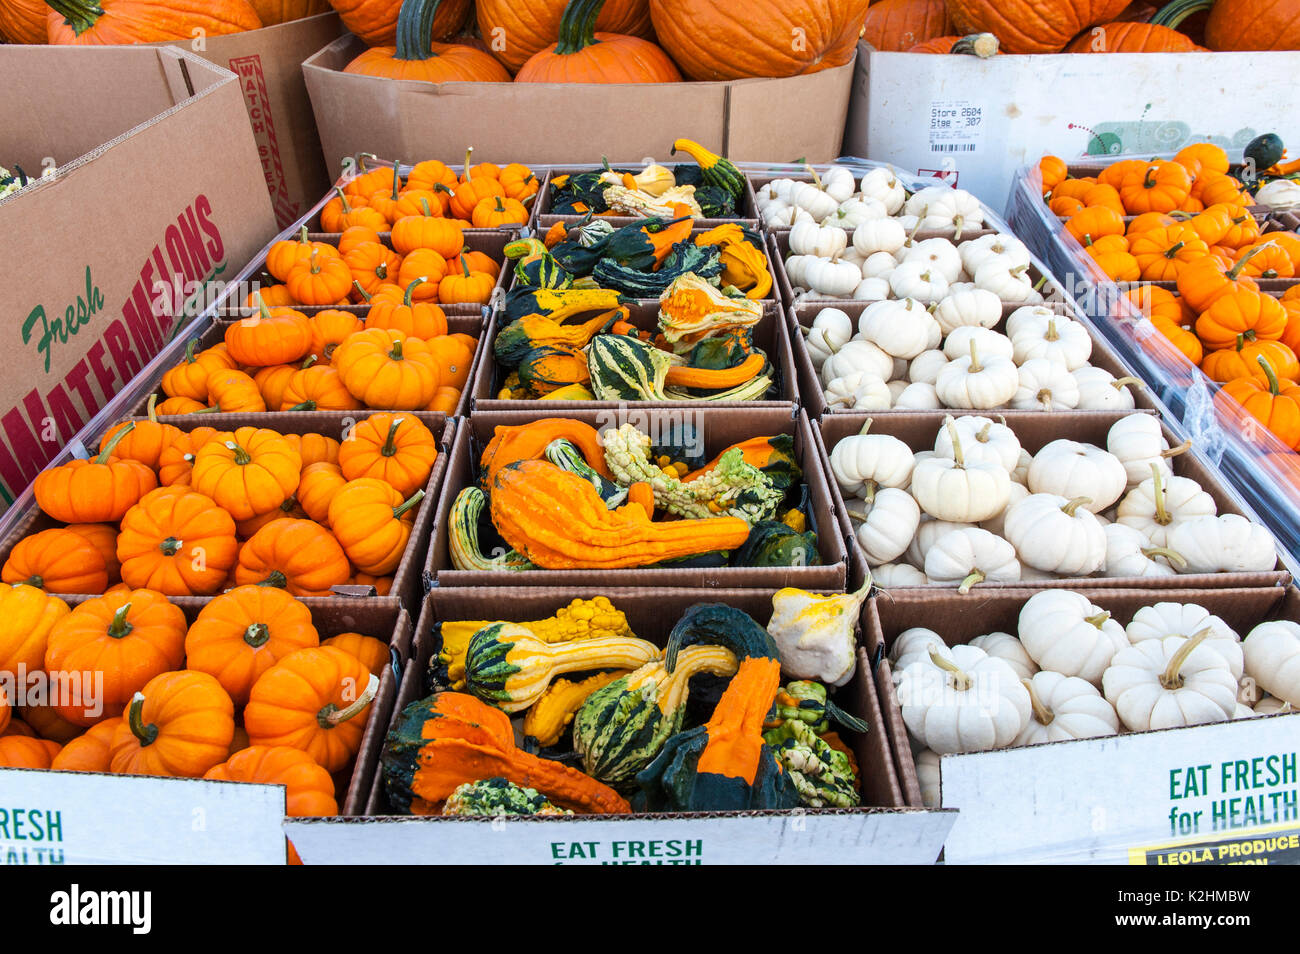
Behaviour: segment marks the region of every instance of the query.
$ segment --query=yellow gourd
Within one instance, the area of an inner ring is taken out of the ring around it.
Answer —
[[[523,723],[523,735],[534,738],[540,747],[552,746],[559,740],[577,712],[592,693],[627,674],[630,670],[616,670],[594,675],[582,680],[559,679],[553,682],[540,699],[528,710]]]

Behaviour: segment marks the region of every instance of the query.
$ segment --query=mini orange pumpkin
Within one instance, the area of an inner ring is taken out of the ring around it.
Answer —
[[[126,715],[113,736],[110,761],[111,771],[118,774],[198,778],[227,758],[234,733],[234,712],[232,700],[215,678],[205,672],[187,671],[163,673],[153,678],[131,698]]]
[[[210,497],[237,520],[246,520],[279,507],[297,488],[301,470],[301,456],[281,435],[269,430],[243,426],[234,432],[232,440],[208,443],[198,450],[191,478],[194,489]]]
[[[220,589],[238,557],[235,520],[209,496],[184,486],[161,488],[146,496],[124,516],[117,544],[117,555],[122,564],[122,579],[133,588],[146,588],[171,596],[208,595]]]
[[[373,478],[360,478],[350,481],[333,495],[329,507],[329,520],[332,531],[353,564],[359,571],[374,575],[387,575],[398,567],[409,541],[415,512],[424,496],[425,491],[419,490],[407,500],[389,484]]]
[[[37,503],[44,512],[55,519],[67,523],[114,523],[145,494],[157,486],[157,478],[149,467],[135,460],[113,457],[117,444],[133,433],[135,421],[122,428],[106,443],[98,456],[90,460],[76,460],[44,471],[35,478],[33,489]]]
[[[235,581],[239,586],[250,585],[285,589],[295,597],[330,596],[330,587],[346,583],[351,571],[346,555],[328,529],[310,520],[300,519],[276,519],[256,531],[240,550],[235,572]]]
[[[122,720],[119,716],[101,721],[67,743],[53,759],[50,766],[51,770],[109,773],[111,765],[111,748],[113,738]]]
[[[225,341],[229,354],[238,364],[253,367],[293,363],[301,360],[310,352],[312,337],[308,318],[300,312],[289,308],[270,309],[258,298],[257,314],[234,323],[226,330]],[[320,304],[330,304],[346,294],[351,282],[350,274],[341,295]],[[347,266],[339,263],[345,270]]]
[[[288,746],[259,746],[245,747],[223,763],[210,769],[203,777],[208,780],[277,785],[285,787],[286,815],[290,817],[317,817],[338,815],[338,807],[334,795],[334,783],[329,773],[314,761],[306,751]]]
[[[437,448],[433,433],[418,419],[410,415],[390,414],[377,414],[360,421],[353,427],[348,439],[340,445],[339,466],[347,481],[369,476],[385,481],[404,498],[423,487],[428,481],[437,457]]]
[[[101,593],[109,586],[109,574],[105,558],[96,545],[83,536],[65,528],[55,528],[25,537],[14,546],[0,573],[0,578],[6,584],[25,584],[52,593],[78,594]]]

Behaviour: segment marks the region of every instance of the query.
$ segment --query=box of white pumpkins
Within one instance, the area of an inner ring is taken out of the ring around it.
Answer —
[[[944,850],[947,862],[1126,863],[1151,865],[1295,863],[1300,843],[1300,785],[1297,780],[1297,721],[1292,710],[1300,701],[1300,590],[1290,586],[1206,590],[1177,587],[1119,590],[1082,586],[1036,590],[1009,588],[975,600],[903,589],[867,604],[862,635],[868,653],[879,655],[881,702],[908,802],[960,809]]]
[[[428,595],[386,739],[374,740],[379,767],[363,819],[291,821],[289,835],[307,863],[422,861],[531,864],[932,863],[954,819],[952,812],[905,807],[866,656],[856,642],[858,610],[866,593],[824,596],[800,591],[589,587],[436,589]],[[734,762],[723,760],[722,739],[733,739]],[[479,757],[466,759],[467,741]]]

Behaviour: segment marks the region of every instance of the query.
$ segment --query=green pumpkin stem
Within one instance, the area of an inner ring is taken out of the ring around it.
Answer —
[[[1184,687],[1184,678],[1181,673],[1181,668],[1190,654],[1203,642],[1212,635],[1214,631],[1212,627],[1206,627],[1193,635],[1175,652],[1166,669],[1159,678],[1159,682],[1164,689],[1172,691]]]
[[[369,303],[371,301],[372,297],[360,284],[355,278],[352,283],[355,290],[361,295],[365,302]]]
[[[302,411],[315,411],[317,408],[317,403],[313,400],[308,400],[284,409],[289,412]]]
[[[599,42],[595,36],[595,25],[605,0],[571,0],[566,6],[562,15],[559,28],[558,41],[553,51],[558,55],[572,55]]]
[[[1224,275],[1231,281],[1235,281],[1240,275],[1246,264],[1254,257],[1261,252],[1267,245],[1273,243],[1265,243],[1247,251]],[[1244,217],[1240,220],[1233,220],[1236,222],[1244,221]]]
[[[1213,4],[1214,0],[1174,0],[1159,9],[1149,22],[1153,24],[1175,29],[1189,17],[1200,11],[1208,11]]]
[[[353,210],[348,200],[346,195],[340,187],[336,186],[334,190],[341,202],[341,204],[344,214],[350,214]]]
[[[107,464],[112,453],[124,437],[133,430],[135,426],[135,422],[133,421],[128,423],[125,427],[117,431],[104,447],[96,458],[94,462],[101,465]]]
[[[397,431],[404,422],[404,418],[400,417],[396,417],[392,422],[388,432],[386,441],[381,450],[382,456],[389,457],[395,456],[397,452],[395,440]]]
[[[258,313],[257,320],[262,321],[268,321],[273,320],[273,316],[264,301],[259,291],[254,295]]]
[[[44,580],[42,576],[38,575],[33,575],[15,585],[29,585],[39,589],[44,589]]]
[[[133,696],[128,708],[127,720],[129,728],[142,747],[146,747],[152,744],[158,738],[159,730],[155,724],[145,724],[143,720],[143,706],[145,702],[145,697],[142,692],[137,691]]]
[[[309,244],[309,233],[307,225],[303,225],[300,230],[298,242],[305,245]]]
[[[1177,254],[1185,245],[1185,241],[1180,241],[1163,253],[1166,258],[1171,260],[1175,258]]]
[[[1275,371],[1267,360],[1263,355],[1257,355],[1257,362],[1263,370],[1268,381],[1270,394],[1274,397],[1280,396],[1280,383]]]
[[[236,443],[232,441],[223,442],[227,449],[234,453],[234,463],[241,466],[250,464],[252,461],[252,457],[246,450]]]
[[[263,622],[256,622],[247,627],[243,637],[245,643],[251,647],[256,648],[260,647],[266,644],[270,638],[270,631],[268,625]]]
[[[984,572],[977,569],[967,576],[958,587],[958,593],[964,595],[968,593],[973,586],[984,581],[987,578]]]
[[[150,394],[147,401],[146,410],[147,419],[153,423],[157,423],[156,407],[158,400],[158,394],[155,392]]]
[[[1172,517],[1166,508],[1166,498],[1162,470],[1158,464],[1152,462],[1151,466],[1153,477],[1153,497],[1156,509],[1155,522],[1161,526],[1168,526],[1172,521]]]
[[[403,61],[423,61],[431,59],[438,55],[432,49],[433,22],[441,0],[408,0],[401,4],[397,20],[396,37],[396,47],[393,59]]]
[[[1065,505],[1061,508],[1063,513],[1073,518],[1080,507],[1092,503],[1092,499],[1085,496],[1080,496],[1072,499]]]
[[[952,675],[952,688],[960,692],[968,691],[974,684],[974,680],[954,663],[938,654],[932,646],[929,650],[929,658],[936,667]]]
[[[287,578],[283,572],[279,570],[273,570],[265,579],[257,584],[259,586],[281,589],[287,588]],[[260,626],[265,624],[256,624]]]
[[[354,717],[366,708],[373,699],[377,691],[379,684],[378,678],[371,673],[365,689],[359,697],[345,708],[340,709],[331,701],[318,712],[318,724],[325,729],[332,729]]]
[[[401,163],[400,159],[394,161],[393,170],[393,188],[391,194],[392,201],[396,202],[400,197],[400,191],[401,181],[399,171]]]
[[[427,199],[423,197],[420,197],[419,202],[425,217],[433,217],[432,211]]]
[[[417,277],[406,288],[403,298],[403,306],[409,308],[413,305],[413,292],[417,286],[428,281],[427,277]]]
[[[122,639],[129,635],[135,627],[127,620],[132,604],[128,601],[116,611],[107,630],[107,636],[116,639]]]
[[[195,350],[197,339],[193,339],[188,342],[187,343],[185,351],[185,363],[190,364],[196,363]]]
[[[64,25],[71,27],[75,35],[79,37],[95,25],[104,12],[101,6],[93,0],[54,0],[47,5],[63,18]]]
[[[404,360],[402,342],[399,338],[392,341],[392,346],[388,356],[393,360]]]
[[[168,537],[159,544],[160,551],[166,556],[173,556],[180,551],[183,546],[183,540],[172,537]]]
[[[394,518],[398,519],[414,507],[418,505],[425,495],[425,491],[421,489],[414,494],[400,505],[393,509]]]

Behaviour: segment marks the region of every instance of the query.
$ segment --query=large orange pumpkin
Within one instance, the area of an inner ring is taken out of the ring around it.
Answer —
[[[51,9],[41,0],[6,0],[0,7],[0,35],[6,42],[20,44],[47,44],[47,17]]]
[[[276,25],[318,15],[331,9],[329,0],[248,0],[265,27]]]
[[[1125,53],[1206,51],[1205,47],[1200,46],[1184,33],[1156,24],[1119,21],[1106,23],[1087,29],[1065,48],[1064,53]]]
[[[421,80],[435,83],[466,81],[510,82],[510,75],[491,55],[469,46],[435,42],[431,39],[434,17],[438,7],[436,0],[404,0],[396,25],[395,46],[375,46],[362,53],[344,68],[344,72],[397,79]]]
[[[869,6],[866,16],[862,38],[878,51],[903,52],[925,41],[952,33],[944,0],[882,0]]]
[[[650,12],[658,40],[688,78],[699,80],[725,80],[758,77],[783,77],[816,72],[844,65],[851,61],[868,7],[868,0],[751,0],[740,7],[731,0],[650,0]]]
[[[1210,11],[1205,30],[1206,42],[1210,49],[1224,51],[1270,50],[1300,50],[1300,9],[1293,0],[1216,0]]]
[[[368,46],[392,46],[395,41],[401,0],[329,0],[347,29],[365,41]],[[465,22],[472,0],[441,0],[434,13],[430,35],[435,40],[445,40],[456,34]]]
[[[531,56],[557,42],[561,18],[568,0],[479,0],[476,9],[480,32],[496,58],[512,72],[518,71]],[[653,34],[648,0],[607,0],[596,21],[595,28],[600,31],[649,39]]]
[[[681,73],[660,47],[639,37],[595,31],[595,22],[606,0],[570,0],[562,16],[558,42],[533,54],[516,75],[516,82],[603,83],[663,83],[681,81]],[[484,227],[505,223],[488,223],[476,221],[475,226]]]
[[[1114,20],[1128,5],[1128,0],[1040,0],[1034,3],[1023,0],[947,0],[948,13],[958,33],[967,34],[989,32],[997,36],[1002,50],[1008,53],[1053,53],[1062,50],[1072,39],[1092,26]]]
[[[48,42],[52,44],[109,45],[160,42],[179,40],[190,41],[197,35],[226,35],[260,28],[262,23],[252,6],[245,0],[99,0],[95,5],[79,0],[52,0],[46,22]]]

